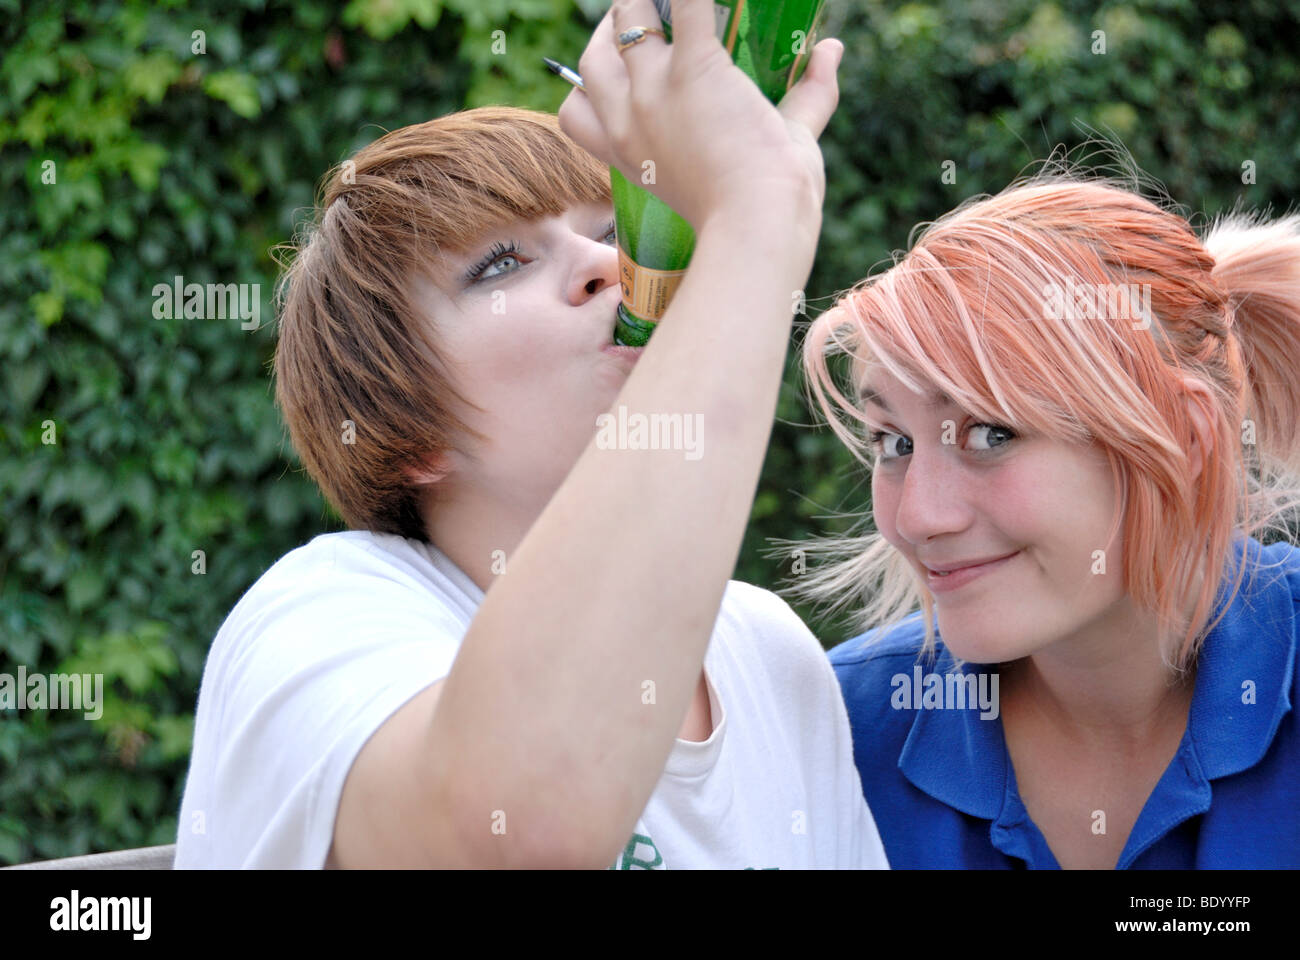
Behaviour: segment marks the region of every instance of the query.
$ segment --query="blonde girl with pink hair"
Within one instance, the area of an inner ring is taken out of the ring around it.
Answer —
[[[893,867],[1001,868],[1300,867],[1300,725],[1295,661],[1300,622],[1300,550],[1294,544],[1300,470],[1300,218],[1221,217],[1201,238],[1186,219],[1123,185],[1054,168],[991,197],[973,199],[928,226],[893,267],[857,285],[810,325],[802,353],[810,394],[839,437],[871,471],[874,520],[861,535],[800,544],[825,559],[790,592],[839,607],[857,606],[862,632],[830,654],[847,702],[863,788]],[[835,357],[847,360],[847,384],[832,368]]]

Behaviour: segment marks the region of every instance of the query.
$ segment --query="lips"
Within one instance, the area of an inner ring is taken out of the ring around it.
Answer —
[[[1010,553],[941,564],[924,564],[928,572],[941,575],[948,574],[955,571],[985,564],[1008,558],[1018,551],[1014,551]]]
[[[637,347],[633,347],[621,345],[607,344],[601,349],[605,353],[610,354],[628,359],[634,361],[641,356],[645,349],[645,346]]]
[[[933,567],[926,567],[927,572],[926,579],[928,588],[935,594],[948,594],[959,590],[971,583],[984,577],[993,575],[1011,562],[1020,554],[1020,550],[1000,557],[972,558],[962,561],[947,562]]]

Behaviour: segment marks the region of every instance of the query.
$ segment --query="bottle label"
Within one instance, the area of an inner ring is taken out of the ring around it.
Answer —
[[[687,270],[660,270],[637,265],[620,246],[618,250],[620,279],[624,307],[635,316],[645,320],[656,322],[661,319],[683,278]]]

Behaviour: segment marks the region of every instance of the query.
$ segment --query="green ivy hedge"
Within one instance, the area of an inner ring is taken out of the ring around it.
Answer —
[[[272,404],[268,366],[275,343],[270,301],[277,270],[270,253],[308,214],[322,172],[381,132],[467,106],[499,102],[556,110],[569,88],[539,68],[543,53],[576,66],[601,0],[381,0],[215,3],[0,0],[0,290],[0,347],[5,381],[0,416],[0,672],[103,673],[104,715],[93,721],[63,710],[0,714],[0,864],[174,841],[200,676],[211,638],[241,593],[283,553],[340,523],[303,476]],[[1078,144],[1091,128],[1117,135],[1178,200],[1211,212],[1237,202],[1286,208],[1298,185],[1296,3],[1164,1],[1106,5],[946,0],[929,5],[832,0],[830,28],[846,42],[840,109],[823,139],[830,181],[824,239],[807,298],[814,313],[904,242],[910,228],[976,192],[998,189],[1059,142]],[[809,429],[792,357],[777,423],[736,577],[771,586],[789,570],[761,554],[767,537],[799,537],[845,526],[822,515],[869,505],[861,475],[827,432]],[[261,327],[245,330],[240,318],[199,320],[155,310],[154,288],[181,275],[186,283],[258,284]],[[840,624],[815,624],[828,646],[844,637]],[[1092,53],[1097,29],[1106,31],[1106,53]],[[1244,162],[1255,162],[1256,183],[1241,182]]]

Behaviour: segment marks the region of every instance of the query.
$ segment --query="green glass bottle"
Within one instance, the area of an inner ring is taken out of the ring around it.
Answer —
[[[639,184],[629,181],[611,166],[611,190],[615,213],[622,297],[616,322],[615,344],[639,346],[646,344],[685,274],[694,249],[695,232],[687,221]],[[717,37],[737,65],[756,82],[767,99],[777,103],[804,72],[825,7],[825,0],[713,0]],[[670,0],[654,0],[669,41],[672,35]]]

